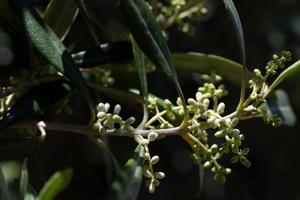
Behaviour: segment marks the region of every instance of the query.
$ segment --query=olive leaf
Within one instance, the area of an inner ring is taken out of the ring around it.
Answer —
[[[142,166],[144,158],[145,151],[143,146],[139,145],[138,145],[134,152],[134,154],[132,158],[128,160],[123,169],[120,171],[115,180],[112,184],[105,199],[108,200],[133,200],[137,199],[138,193],[139,192],[142,180],[143,174]]]
[[[59,102],[70,94],[70,88],[65,82],[61,81],[57,81],[55,82],[51,82],[42,84],[34,87],[27,93],[19,98],[15,104],[5,113],[0,121],[0,131],[22,120],[27,119],[38,113]]]
[[[236,8],[232,0],[223,0],[224,3],[227,10],[229,14],[229,16],[234,27],[236,35],[238,39],[239,46],[242,58],[243,70],[243,75],[240,99],[240,101],[237,109],[239,109],[241,108],[244,101],[246,88],[247,82],[246,76],[247,72],[246,53],[245,43],[243,30],[240,18]]]
[[[1,165],[0,167],[0,195],[1,199],[6,200],[12,200],[12,197],[8,188],[8,186],[5,178],[4,175]]]
[[[172,56],[169,49],[164,37],[155,18],[152,13],[149,7],[144,0],[121,0],[119,5],[122,12],[126,21],[126,23],[133,37],[138,45],[154,64],[158,66],[170,79],[174,85],[183,103],[184,108],[187,109],[185,99],[179,83],[175,68],[173,63]]]
[[[104,43],[92,49],[86,51],[82,51],[75,53],[72,54],[73,59],[74,59],[77,66],[78,67],[83,68],[87,68],[98,67],[99,65],[103,65],[113,63],[117,63],[115,64],[129,62],[133,57],[132,48],[130,43],[128,42],[116,42],[114,43]]]
[[[54,173],[50,178],[44,185],[38,195],[37,199],[40,200],[54,200],[57,195],[67,187],[70,183],[72,178],[73,172],[73,170],[69,168],[61,171],[59,171]]]
[[[33,44],[38,50],[57,70],[63,74],[69,79],[75,87],[77,87],[86,99],[88,104],[90,108],[91,116],[91,122],[93,122],[95,117],[95,112],[93,102],[91,98],[88,90],[85,84],[85,81],[71,56],[52,30],[51,28],[44,23],[39,15],[32,9],[26,5],[23,8],[23,19],[26,31],[30,39]]]
[[[71,0],[63,0],[65,1],[57,0],[51,0],[48,5],[44,13],[44,20],[52,29],[56,34],[59,39],[62,40],[65,38],[71,27],[78,13],[78,8],[75,3]]]
[[[27,161],[29,160],[25,159],[23,162],[21,170],[19,186],[20,196],[19,194],[20,198],[21,199],[25,199],[26,194],[28,189],[28,178]]]
[[[138,46],[134,39],[132,37],[133,54],[134,56],[135,64],[138,74],[140,82],[142,94],[143,98],[144,96],[145,102],[147,105],[148,93],[148,89],[147,78],[145,62],[143,53]]]

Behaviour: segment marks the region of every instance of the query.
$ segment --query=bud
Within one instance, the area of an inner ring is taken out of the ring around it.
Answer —
[[[151,194],[155,192],[155,187],[153,183],[150,183],[148,190],[150,194],[151,192]]]
[[[118,104],[116,105],[115,105],[113,113],[116,115],[118,115],[119,114],[121,110],[121,106]]]
[[[236,117],[232,119],[231,124],[230,122],[231,127],[233,127],[237,126],[238,122],[239,124],[239,119]]]
[[[154,176],[156,179],[161,179],[165,178],[165,173],[163,172],[156,172],[155,171]]]
[[[156,140],[158,136],[158,134],[157,133],[152,131],[152,133],[151,131],[148,135],[148,140],[151,141],[151,142]]]
[[[102,118],[107,114],[105,112],[101,111],[97,113],[97,117],[98,119]]]
[[[157,156],[153,156],[150,161],[151,164],[154,165],[158,163],[159,161],[159,156],[155,155]]]
[[[119,123],[123,120],[122,119],[120,116],[115,114],[115,116],[114,114],[112,118],[115,123]]]
[[[225,104],[222,102],[218,105],[217,109],[217,113],[221,114],[224,113],[225,108]]]
[[[147,178],[152,178],[152,173],[148,170],[144,170],[144,176]]]
[[[217,138],[225,137],[226,134],[225,131],[218,131],[213,135]]]
[[[133,117],[128,118],[125,122],[125,123],[129,125],[130,125],[134,123],[135,122],[135,118]]]
[[[108,112],[110,108],[110,104],[109,103],[105,103],[104,105],[106,113],[107,112]]]
[[[211,165],[212,164],[208,161],[206,161],[203,166],[205,167],[203,168],[209,168]]]
[[[191,106],[196,107],[198,106],[196,101],[194,99],[190,98],[189,97],[188,102]]]

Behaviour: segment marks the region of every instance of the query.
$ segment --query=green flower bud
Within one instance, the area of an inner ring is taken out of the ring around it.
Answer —
[[[226,132],[224,131],[218,131],[213,135],[217,138],[221,138],[226,136]]]
[[[251,163],[250,162],[245,156],[241,156],[240,159],[241,164],[248,168],[251,167]]]
[[[230,122],[231,127],[236,127],[239,122],[239,119],[236,117],[232,119],[231,124]]]
[[[156,140],[158,136],[158,134],[157,133],[152,131],[152,133],[151,131],[148,135],[148,140],[151,141],[151,142]]]

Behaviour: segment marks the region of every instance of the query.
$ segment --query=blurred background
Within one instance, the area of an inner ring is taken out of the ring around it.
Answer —
[[[215,182],[209,172],[205,172],[203,190],[199,196],[199,170],[191,161],[189,147],[178,137],[161,140],[151,145],[152,153],[160,155],[160,164],[156,167],[166,173],[166,178],[162,181],[155,194],[149,194],[146,187],[142,187],[138,198],[143,200],[154,199],[191,200],[195,199],[212,200],[274,200],[279,199],[300,200],[299,182],[300,178],[300,122],[292,127],[283,126],[276,128],[266,125],[260,120],[248,120],[240,123],[240,128],[246,139],[243,144],[251,149],[249,157],[253,167],[247,169],[240,165],[227,165],[232,167],[233,173],[229,175],[226,184]],[[54,133],[48,135],[45,141],[30,157],[29,167],[30,181],[35,188],[40,188],[50,175],[56,171],[69,166],[74,167],[75,173],[71,184],[57,199],[66,200],[93,199],[102,199],[114,175],[111,163],[107,162],[108,157],[85,137],[64,133]],[[235,1],[243,25],[246,43],[248,67],[263,69],[274,53],[279,53],[283,50],[292,51],[293,61],[300,59],[300,0],[262,0],[242,1]],[[193,51],[220,55],[240,62],[239,50],[236,37],[221,0],[207,0],[205,5],[209,13],[193,23],[195,28],[193,36],[180,32],[176,26],[168,28],[169,40],[169,45],[172,52],[188,52]],[[10,34],[7,30],[0,28],[0,58],[1,74],[9,73],[23,67],[28,59],[29,54],[14,35]],[[101,43],[122,40],[126,30],[122,23],[122,18],[117,8],[117,0],[91,0],[90,4],[105,29],[110,33],[116,34],[113,39],[103,35]],[[95,44],[83,24],[83,20],[79,14],[66,40],[66,44],[73,45],[74,52],[92,48]],[[166,78],[159,72],[149,74],[150,92],[165,98],[175,99],[176,93]],[[113,152],[122,165],[126,162],[134,148],[134,142],[125,138],[109,138],[108,141]],[[281,86],[289,95],[291,104],[299,120],[300,118],[300,94],[299,75],[284,82]],[[179,72],[180,81],[184,92],[187,97],[192,97],[200,83],[197,75]],[[80,123],[87,121],[84,116],[86,108],[81,107],[82,99],[72,98],[70,102],[71,107],[76,108],[74,115],[67,117],[62,117],[65,122]],[[225,99],[228,112],[232,111],[238,102],[239,88],[224,81],[230,93]],[[138,80],[134,76],[129,80],[124,80],[121,74],[111,74],[115,79],[115,88],[138,87]],[[130,108],[124,108],[125,115],[140,115],[135,111]],[[33,2],[42,8],[47,4],[47,0]],[[102,101],[112,101],[102,97]]]

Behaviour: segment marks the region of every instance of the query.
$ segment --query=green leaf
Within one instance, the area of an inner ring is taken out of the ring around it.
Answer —
[[[243,77],[243,69],[242,65],[236,62],[226,58],[220,56],[209,54],[198,53],[194,52],[188,53],[177,53],[173,54],[174,62],[177,69],[190,72],[207,73],[214,72],[222,76],[224,79],[229,81],[234,84],[239,85],[242,83]],[[254,77],[253,73],[247,70],[247,74],[246,81]]]
[[[28,178],[27,161],[29,160],[25,159],[23,162],[22,168],[21,170],[19,187],[20,195],[20,200],[25,199],[28,188]]]
[[[91,122],[94,122],[95,115],[95,111],[93,103],[88,90],[85,84],[85,82],[80,72],[71,56],[52,30],[50,27],[44,24],[40,16],[32,9],[27,6],[23,6],[23,18],[25,27],[28,35],[30,39],[33,44],[38,50],[56,69],[67,77],[72,83],[76,87],[77,87],[86,99],[88,104],[90,108],[91,116]]]
[[[4,176],[4,174],[2,170],[2,168],[0,165],[0,195],[1,199],[6,200],[12,200],[12,197],[8,188],[8,186],[6,180]]]
[[[0,121],[0,131],[22,120],[27,119],[40,112],[59,102],[65,98],[71,93],[69,89],[70,89],[68,85],[63,81],[57,81],[55,82],[50,82],[39,85],[34,87],[26,94],[20,97],[14,105],[5,113]]]
[[[175,87],[182,101],[186,110],[186,104],[185,99],[178,80],[175,68],[173,62],[171,54],[164,37],[155,18],[152,13],[148,6],[144,0],[121,0],[119,5],[122,12],[132,35],[138,45],[154,64],[158,66],[171,80]]]
[[[124,167],[117,176],[115,180],[112,184],[110,189],[105,199],[108,200],[133,200],[137,199],[138,193],[139,192],[142,180],[143,173],[142,166],[143,163],[145,150],[144,149],[141,145],[137,145],[139,146],[135,149],[134,154],[132,158],[128,160]]]
[[[68,186],[71,181],[73,173],[73,170],[69,168],[67,169],[54,173],[50,178],[44,185],[41,190],[37,198],[39,200],[54,200],[56,196]]]
[[[63,40],[66,36],[70,29],[78,13],[78,8],[75,3],[71,0],[62,0],[64,1],[58,0],[51,0],[48,5],[46,9],[43,17],[45,21],[52,29],[60,40]]]
[[[268,92],[269,90],[268,94],[269,93],[272,91],[281,83],[286,79],[289,78],[294,75],[298,74],[300,71],[300,60],[296,62],[287,68],[282,72],[280,74],[272,84],[269,89]]]
[[[148,94],[148,90],[147,77],[145,63],[143,52],[142,52],[133,38],[132,39],[133,52],[135,63],[135,64],[138,74],[141,86],[142,96],[144,97],[145,101],[146,105],[147,104]]]
[[[101,65],[112,63],[122,63],[129,62],[132,58],[133,56],[131,43],[127,42],[116,42],[114,43],[107,43],[101,44],[98,46],[90,50],[84,51],[79,52],[72,54],[73,59],[74,59],[77,66],[77,67],[84,68],[88,68],[97,67]]]
[[[238,38],[239,46],[242,58],[243,68],[243,76],[241,91],[240,100],[238,108],[239,109],[241,108],[244,101],[246,88],[247,82],[246,78],[247,74],[246,52],[245,43],[243,30],[239,15],[235,6],[232,0],[223,0],[223,1],[228,12],[232,23],[234,27],[237,38]]]

